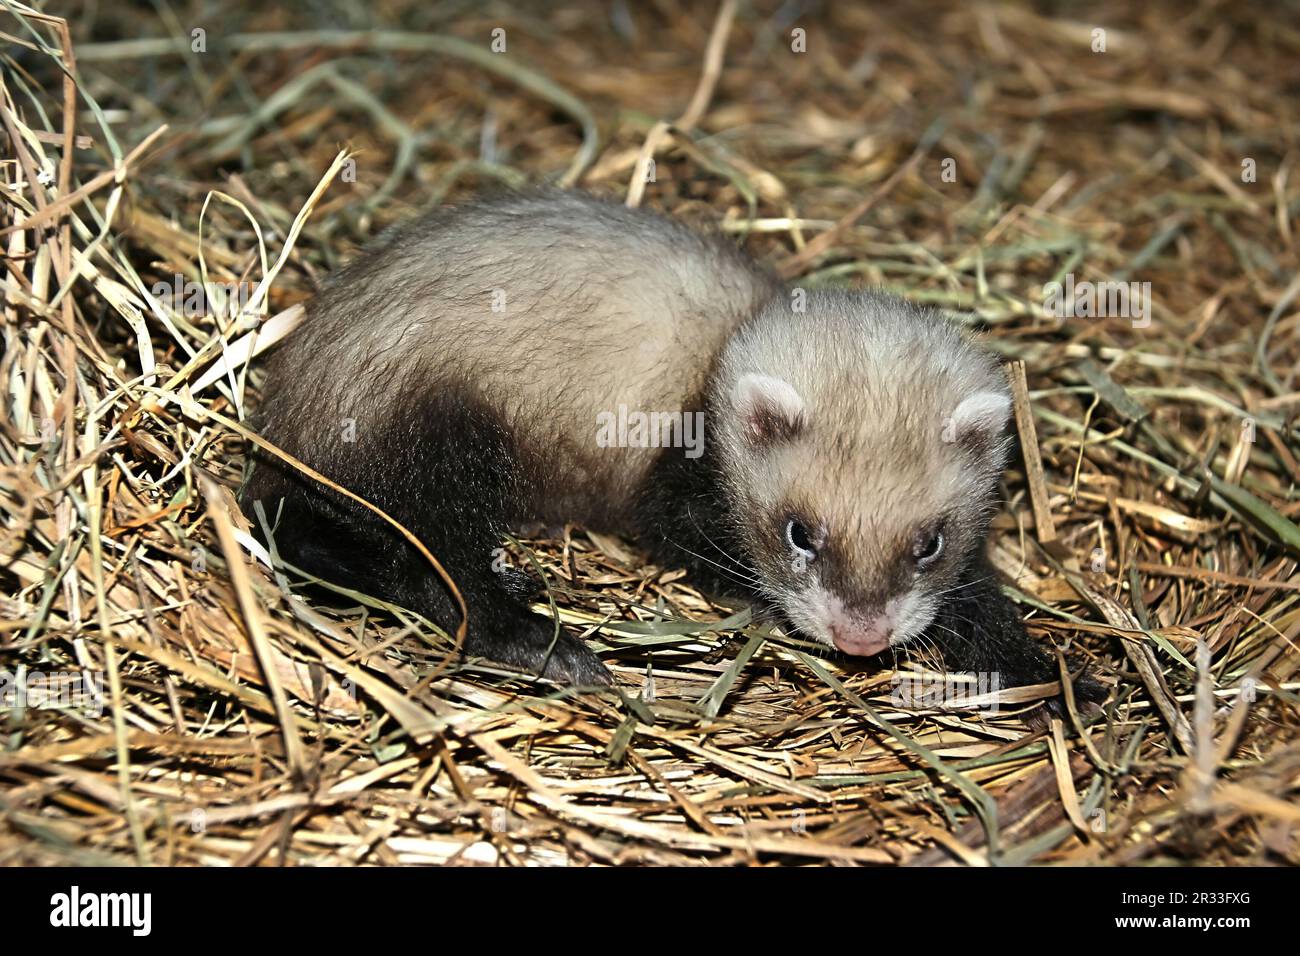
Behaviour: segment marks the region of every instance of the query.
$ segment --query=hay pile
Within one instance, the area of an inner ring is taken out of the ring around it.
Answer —
[[[4,0],[0,192],[4,280],[0,575],[0,863],[339,864],[1298,862],[1300,758],[1295,388],[1297,345],[1295,73],[1300,31],[1231,6],[1101,5],[1087,24],[999,6],[835,6],[801,15],[798,4],[568,8],[385,3],[403,31],[359,3],[320,23],[252,3],[205,20],[200,7],[141,22],[113,5],[71,25]],[[725,229],[801,283],[884,284],[949,310],[1026,371],[1017,417],[1026,456],[1009,473],[994,549],[1035,636],[1085,660],[1113,693],[1096,720],[1033,721],[1052,686],[996,694],[997,708],[899,706],[896,675],[920,673],[917,660],[864,666],[825,656],[701,595],[679,569],[648,566],[630,543],[582,533],[520,544],[545,570],[562,619],[587,632],[620,679],[619,693],[573,699],[485,666],[449,665],[450,639],[357,595],[314,606],[292,596],[299,579],[264,564],[234,501],[249,436],[239,423],[257,395],[257,362],[203,377],[255,325],[264,332],[367,236],[420,208],[498,183],[557,180],[621,198],[654,159],[641,201]],[[1044,284],[1063,280],[1151,283],[1150,318],[1045,316]]]

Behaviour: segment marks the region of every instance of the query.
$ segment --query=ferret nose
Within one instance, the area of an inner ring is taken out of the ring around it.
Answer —
[[[840,650],[847,654],[858,656],[872,656],[888,648],[893,629],[892,622],[885,615],[878,615],[868,620],[834,620],[830,622],[830,630],[833,643]]]

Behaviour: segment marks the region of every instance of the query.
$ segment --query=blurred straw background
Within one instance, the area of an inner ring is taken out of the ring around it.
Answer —
[[[1118,863],[1294,864],[1300,861],[1300,636],[1297,428],[1300,31],[1296,7],[1203,3],[641,3],[320,2],[292,12],[257,3],[0,3],[0,246],[4,256],[0,514],[0,864],[859,864]],[[432,205],[533,182],[561,182],[718,228],[801,284],[883,285],[946,309],[1024,371],[1018,422],[1025,453],[1008,473],[993,553],[1036,638],[1086,662],[1111,693],[1101,715],[1047,721],[1041,701],[1055,686],[998,693],[995,707],[899,706],[896,681],[942,665],[922,659],[864,663],[826,656],[710,601],[679,568],[650,566],[633,543],[582,532],[510,545],[516,559],[544,567],[561,619],[586,633],[621,680],[616,694],[577,698],[480,663],[448,664],[449,638],[359,594],[308,604],[296,574],[268,564],[235,505],[259,377],[233,344],[292,320],[319,280],[380,229]],[[1046,315],[1044,284],[1075,280],[1151,283],[1151,320]],[[14,695],[23,681],[57,672],[102,686],[101,706],[46,706]],[[200,309],[158,288],[209,289]]]

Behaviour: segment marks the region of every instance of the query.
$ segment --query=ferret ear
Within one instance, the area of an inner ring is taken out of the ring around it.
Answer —
[[[806,406],[798,391],[785,380],[766,375],[750,373],[742,376],[735,385],[732,396],[733,405],[742,422],[743,434],[755,446],[768,446],[790,440],[802,431],[806,423]]]
[[[944,436],[946,440],[968,445],[981,445],[995,440],[1007,423],[1011,409],[1010,397],[1004,393],[993,391],[985,391],[968,396],[955,409]]]

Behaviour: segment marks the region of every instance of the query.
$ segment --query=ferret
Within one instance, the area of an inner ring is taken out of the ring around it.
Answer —
[[[455,580],[469,611],[464,651],[559,683],[608,685],[612,675],[588,646],[527,606],[538,583],[494,559],[508,530],[536,523],[632,533],[662,562],[690,568],[704,586],[747,593],[805,636],[854,657],[918,645],[936,646],[950,669],[998,674],[1003,686],[1057,680],[1056,663],[1029,639],[1013,604],[1003,594],[984,552],[998,481],[1009,454],[1010,393],[1000,364],[936,312],[879,292],[790,288],[724,236],[700,233],[668,217],[565,190],[504,195],[423,216],[386,234],[325,283],[300,326],[268,361],[254,424],[269,441],[381,508],[420,538]],[[261,500],[281,556],[310,573],[421,613],[451,633],[460,622],[459,607],[425,558],[373,513],[266,456],[257,460],[241,494],[246,511]],[[688,444],[686,424],[703,425]]]

